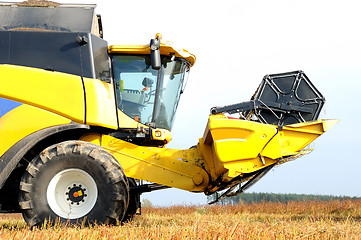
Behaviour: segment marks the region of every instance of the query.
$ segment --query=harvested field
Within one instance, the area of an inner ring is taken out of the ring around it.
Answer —
[[[75,226],[71,227],[57,225],[53,227],[48,226],[31,229],[23,221],[13,217],[0,219],[0,239],[104,239],[361,239],[361,200],[355,201],[309,202],[292,202],[287,204],[279,203],[263,203],[232,206],[193,206],[189,207],[177,206],[166,208],[144,208],[142,216],[136,216],[134,220],[121,226],[99,226],[89,227]]]

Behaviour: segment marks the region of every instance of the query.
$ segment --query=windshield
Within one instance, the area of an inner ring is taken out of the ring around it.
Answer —
[[[182,90],[183,82],[188,66],[188,62],[180,58],[173,58],[166,56],[162,56],[162,68],[158,71],[151,68],[149,55],[112,55],[113,67],[113,71],[115,82],[117,98],[117,104],[118,108],[130,117],[144,124],[152,124],[156,127],[171,130],[180,95]]]

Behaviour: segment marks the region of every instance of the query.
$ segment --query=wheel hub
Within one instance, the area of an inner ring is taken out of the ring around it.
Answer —
[[[72,204],[76,203],[78,206],[81,202],[85,202],[85,199],[87,196],[86,192],[85,194],[86,188],[82,188],[82,186],[81,184],[78,186],[75,184],[74,183],[72,187],[68,187],[69,192],[64,193],[69,197],[67,197],[67,201],[70,201],[71,205]]]

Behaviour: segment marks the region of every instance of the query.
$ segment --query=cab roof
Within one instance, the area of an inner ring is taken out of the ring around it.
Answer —
[[[169,43],[165,42],[161,42],[160,47],[160,54],[163,55],[173,55],[173,53],[175,57],[179,57],[184,59],[186,60],[193,66],[196,60],[196,56],[183,49],[176,49]],[[149,44],[147,45],[112,45],[108,47],[108,49],[109,53],[113,53],[132,54],[150,54],[150,46]]]

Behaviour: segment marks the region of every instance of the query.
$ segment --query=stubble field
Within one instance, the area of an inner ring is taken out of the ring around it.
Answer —
[[[0,239],[94,239],[227,239],[361,239],[361,200],[349,201],[313,202],[269,203],[245,204],[234,206],[193,206],[189,207],[177,206],[166,208],[142,208],[142,216],[136,216],[131,222],[116,226],[95,226],[91,227],[73,226],[45,226],[41,228],[29,228],[22,219],[20,215],[1,215],[0,222]]]

